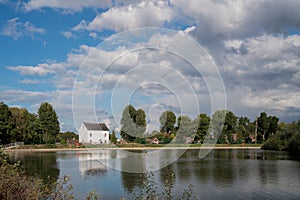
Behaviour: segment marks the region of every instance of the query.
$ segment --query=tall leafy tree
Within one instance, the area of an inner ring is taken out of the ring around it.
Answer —
[[[193,127],[191,118],[189,116],[183,115],[184,116],[179,116],[177,120],[178,130],[177,129],[176,140],[178,140],[183,142],[185,141],[185,137],[192,137],[193,135]]]
[[[211,121],[211,119],[207,114],[203,113],[200,113],[194,121],[193,119],[193,125],[196,126],[196,132],[197,130],[194,141],[195,140],[198,141],[203,142],[203,141],[209,130],[209,126]]]
[[[270,136],[275,134],[278,128],[278,126],[279,118],[275,116],[270,116],[269,119],[269,125],[268,130],[265,136],[266,141],[269,137]]]
[[[238,117],[232,112],[230,111],[226,111],[226,115],[223,129],[222,134],[225,134],[226,142],[227,143],[233,143],[233,135],[236,131],[237,125],[237,121]]]
[[[23,108],[18,108],[12,107],[14,108],[9,108],[12,114],[12,120],[14,125],[13,136],[12,142],[18,141],[22,141],[26,144],[33,144],[40,143],[41,141],[41,134],[42,134],[40,125],[38,119],[37,115],[28,112],[28,110]]]
[[[238,118],[237,135],[237,142],[240,143],[243,141],[246,142],[251,143],[250,135],[254,133],[255,131],[255,123],[252,123],[249,118],[245,116],[242,116]]]
[[[137,138],[143,138],[146,128],[146,115],[144,111],[145,110],[140,109],[136,110],[132,105],[129,105],[124,108],[121,120],[122,127],[121,130],[121,135],[124,140],[132,142]]]
[[[212,122],[212,127],[210,135],[214,137],[215,138],[219,138],[219,140],[220,142],[220,138],[223,136],[222,133],[224,125],[225,119],[227,112],[226,110],[218,110],[212,115],[211,124]],[[225,139],[224,140],[225,142]]]
[[[0,102],[0,144],[5,144],[10,143],[12,138],[11,134],[13,130],[13,126],[12,119],[11,120],[12,115],[10,111],[8,106],[2,102]]]
[[[38,110],[38,115],[41,127],[43,131],[43,141],[46,143],[54,143],[58,134],[59,134],[60,130],[59,121],[58,122],[58,117],[54,109],[51,104],[45,102],[41,104]]]
[[[143,138],[144,134],[146,130],[146,115],[144,110],[140,109],[139,108],[136,112],[135,120],[136,126],[136,134],[138,137]]]
[[[172,111],[164,111],[161,115],[159,119],[161,126],[160,128],[161,132],[168,133],[169,133],[175,130],[176,116]]]
[[[265,136],[268,130],[269,126],[269,120],[267,116],[267,113],[265,112],[261,112],[259,117],[257,118],[258,130],[258,139],[260,142],[264,140],[265,140]]]

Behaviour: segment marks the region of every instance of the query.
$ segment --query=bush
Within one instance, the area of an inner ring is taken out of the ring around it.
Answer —
[[[300,133],[298,133],[294,135],[291,139],[288,144],[287,149],[291,154],[300,156]]]
[[[281,150],[282,148],[282,147],[280,139],[276,137],[271,137],[273,138],[270,138],[263,144],[262,149],[269,150]]]
[[[13,163],[8,155],[6,154],[0,149],[0,199],[2,200],[19,199],[26,200],[51,199],[56,200],[73,199],[72,190],[73,189],[71,184],[68,184],[69,178],[67,175],[62,178],[54,183],[45,184],[41,179],[34,177],[28,176],[22,168],[22,166],[19,162]]]

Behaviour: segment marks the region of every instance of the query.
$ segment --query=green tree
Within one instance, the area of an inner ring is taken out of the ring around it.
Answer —
[[[177,120],[177,124],[178,126],[177,128],[176,141],[185,142],[185,137],[191,137],[193,136],[193,132],[192,121],[190,117],[185,115],[183,116],[179,116]]]
[[[269,121],[266,113],[265,112],[261,112],[259,117],[257,118],[258,130],[258,136],[257,140],[260,142],[266,141],[265,140],[265,136],[268,130],[269,126]]]
[[[290,153],[297,156],[300,156],[300,132],[296,132],[289,142],[287,146],[287,149],[289,152]]]
[[[197,126],[196,127],[196,131],[197,130],[194,141],[200,141],[202,143],[204,139],[208,132],[211,119],[210,118],[207,114],[203,113],[199,114],[195,120],[193,120],[193,127]]]
[[[2,102],[0,102],[0,144],[6,144],[11,142],[12,136],[13,127],[12,118],[11,120],[12,115],[10,111],[8,106]]]
[[[231,111],[227,111],[223,128],[222,134],[225,134],[226,142],[227,143],[233,143],[233,134],[237,133],[236,132],[237,125],[237,121],[238,117],[232,112]]]
[[[121,130],[121,135],[123,139],[127,141],[132,142],[137,138],[143,138],[146,128],[146,115],[143,109],[136,110],[132,105],[129,105],[124,108],[121,120],[122,127]]]
[[[63,144],[66,144],[68,141],[73,140],[79,139],[79,134],[78,136],[75,132],[69,131],[61,133],[60,132],[57,136],[57,141]]]
[[[116,134],[114,129],[111,134],[109,136],[110,141],[114,144],[116,144],[117,140]]]
[[[176,116],[172,111],[164,111],[161,115],[159,119],[161,126],[160,128],[161,132],[168,133],[169,133],[175,130]]]
[[[12,137],[12,142],[21,141],[25,143],[26,144],[33,144],[40,143],[41,133],[41,128],[38,119],[37,115],[28,112],[28,110],[23,108],[17,108],[13,107],[8,109],[11,111],[12,116],[11,116],[14,127],[14,128],[12,132],[13,139]]]
[[[212,126],[210,132],[210,136],[213,136],[214,138],[218,138],[218,142],[225,143],[225,139],[223,134],[222,136],[222,132],[224,125],[225,119],[227,111],[225,110],[217,110],[212,116],[211,122]]]
[[[269,125],[267,133],[265,137],[266,141],[269,137],[269,136],[273,136],[276,132],[278,128],[278,126],[279,118],[275,116],[270,116],[269,119]]]
[[[56,140],[57,136],[59,133],[60,132],[60,128],[58,118],[56,113],[51,104],[45,102],[41,104],[38,110],[38,115],[42,130],[43,130],[43,141],[48,144],[49,143],[54,143]]]
[[[143,138],[144,136],[144,134],[146,130],[146,115],[144,110],[140,109],[139,108],[136,112],[135,118],[136,130],[136,136],[140,138]]]
[[[249,138],[251,133],[252,133],[255,131],[255,127],[253,123],[252,124],[249,118],[245,116],[242,116],[238,118],[237,132],[237,143],[241,143],[243,141],[247,141],[246,138],[250,139]]]

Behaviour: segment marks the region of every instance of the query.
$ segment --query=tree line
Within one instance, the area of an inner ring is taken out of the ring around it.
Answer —
[[[185,115],[176,116],[175,113],[169,110],[162,112],[159,118],[160,126],[160,130],[145,134],[147,124],[145,111],[141,109],[136,110],[133,105],[129,105],[124,108],[121,120],[121,137],[128,142],[146,143],[146,139],[148,138],[152,139],[156,137],[162,143],[169,143],[174,140],[177,143],[184,143],[188,142],[193,143],[203,143],[205,139],[215,142],[214,139],[219,144],[232,144],[251,143],[264,144],[265,148],[278,150],[287,149],[289,144],[293,143],[293,145],[299,147],[299,153],[300,151],[300,138],[299,134],[300,130],[300,121],[289,123],[279,122],[279,118],[276,116],[269,115],[265,112],[261,112],[259,116],[255,120],[251,121],[247,116],[237,116],[232,111],[224,110],[217,110],[211,117],[204,113],[200,113],[195,119],[191,119],[189,116]],[[272,141],[272,145],[276,141],[276,146],[271,148],[270,141]]]
[[[41,103],[38,110],[38,114],[30,113],[27,109],[23,108],[9,107],[4,103],[0,101],[0,144],[6,144],[14,142],[22,141],[26,144],[49,144],[54,143],[58,141],[63,141],[67,138],[64,137],[74,137],[76,134],[72,132],[69,132],[65,134],[60,134],[60,126],[57,115],[52,105],[46,102]]]

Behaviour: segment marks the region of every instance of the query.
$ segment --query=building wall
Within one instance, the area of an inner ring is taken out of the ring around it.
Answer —
[[[109,142],[109,131],[103,131],[89,130],[88,133],[88,143],[104,144],[108,144]]]
[[[105,131],[91,130],[87,130],[87,129],[83,124],[79,129],[79,142],[81,143],[85,143],[102,144],[109,144],[109,131]]]
[[[87,139],[88,133],[87,133],[88,131],[84,125],[82,124],[78,130],[79,138],[79,142],[82,143],[87,143],[88,141],[88,137]]]

